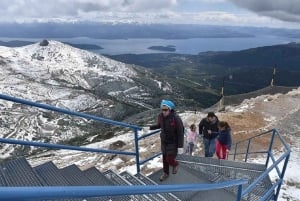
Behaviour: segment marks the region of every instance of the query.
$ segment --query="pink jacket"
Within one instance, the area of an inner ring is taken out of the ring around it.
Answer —
[[[195,144],[196,144],[197,134],[197,133],[190,130],[189,129],[187,136],[187,143],[192,142]]]

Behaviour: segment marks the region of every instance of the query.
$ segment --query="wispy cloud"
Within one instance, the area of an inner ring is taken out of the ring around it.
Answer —
[[[241,7],[246,8],[258,14],[263,16],[267,16],[278,19],[283,21],[294,22],[300,22],[300,1],[298,0],[241,0],[229,0],[232,2]]]
[[[208,24],[253,26],[292,27],[300,27],[300,0],[290,0],[286,1],[280,0],[245,0],[241,1],[237,0],[53,0],[49,1],[31,0],[0,0],[0,22],[41,22],[50,21],[54,22],[61,21],[69,22],[84,21],[113,22],[159,23]]]

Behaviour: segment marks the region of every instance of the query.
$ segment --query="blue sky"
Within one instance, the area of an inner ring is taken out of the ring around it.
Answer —
[[[300,0],[48,0],[0,0],[0,22],[44,22],[48,21],[57,22],[70,22],[85,21],[108,22],[162,23],[204,24],[219,25],[273,27],[300,28]]]

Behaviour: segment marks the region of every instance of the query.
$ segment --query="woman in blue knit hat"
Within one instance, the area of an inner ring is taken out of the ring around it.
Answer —
[[[183,130],[184,130],[182,121],[180,117],[175,113],[175,105],[172,101],[166,100],[162,100],[160,105],[161,109],[161,113],[159,114],[157,124],[150,126],[150,130],[161,129],[160,137],[161,139],[161,149],[163,157],[163,173],[160,178],[160,181],[163,181],[169,177],[169,166],[173,167],[172,173],[175,174],[177,173],[179,164],[176,158],[177,154],[182,154],[183,152],[184,135]]]

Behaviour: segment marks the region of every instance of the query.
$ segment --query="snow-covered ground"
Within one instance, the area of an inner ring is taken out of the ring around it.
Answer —
[[[300,163],[299,159],[300,155],[299,147],[300,141],[300,131],[299,127],[300,123],[300,108],[300,88],[286,94],[266,95],[245,101],[241,104],[237,106],[230,106],[226,107],[226,111],[221,113],[216,113],[220,119],[228,121],[233,129],[233,139],[237,138],[241,135],[256,131],[259,132],[267,130],[271,128],[277,128],[282,135],[284,135],[286,140],[291,143],[292,153],[288,165],[281,191],[279,201],[293,201],[300,200],[300,172],[297,171],[300,169]],[[86,153],[60,150],[62,151],[53,151],[32,158],[30,162],[34,166],[45,162],[51,159],[55,162],[57,166],[62,167],[72,164],[76,164],[83,169],[93,166],[95,166],[101,170],[109,169],[113,169],[118,172],[127,171],[133,174],[136,174],[135,157],[113,156],[106,154],[100,155]],[[109,148],[117,142],[123,141],[125,145],[119,150],[133,151],[134,147],[133,132],[127,133],[119,133],[116,137],[100,142],[87,145],[87,147],[96,148]],[[158,134],[146,140],[140,142],[140,153],[142,157],[150,155],[159,150],[160,145]],[[196,114],[187,111],[187,112],[180,114],[184,122],[185,126],[195,123],[197,124],[206,114],[200,112]],[[150,175],[152,172],[162,168],[161,158],[159,157],[142,166],[141,170]],[[265,162],[265,158],[252,158],[251,161],[259,163]],[[195,154],[201,154],[202,145],[198,142]],[[275,180],[277,177],[274,172],[271,172],[270,177]],[[144,128],[141,134],[148,132],[148,128]],[[246,125],[251,121],[251,126]]]

